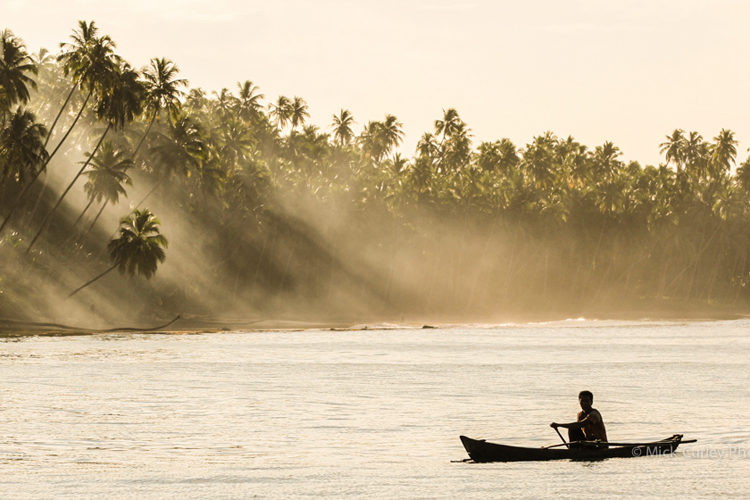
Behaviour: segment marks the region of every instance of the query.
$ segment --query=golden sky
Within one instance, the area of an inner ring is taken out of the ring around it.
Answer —
[[[270,100],[281,94],[303,96],[310,105],[312,122],[327,129],[332,114],[344,107],[352,111],[359,126],[392,112],[403,122],[407,138],[403,150],[411,154],[420,135],[431,127],[443,108],[455,107],[471,128],[475,142],[508,137],[521,146],[535,135],[550,129],[560,136],[572,135],[591,147],[610,139],[623,150],[625,159],[651,163],[659,162],[658,145],[674,127],[700,131],[709,140],[723,127],[737,131],[741,162],[750,143],[750,32],[750,1],[735,0],[501,1],[482,0],[344,1],[132,0],[0,0],[0,28],[9,27],[34,50],[44,46],[53,51],[68,38],[78,19],[93,20],[116,41],[120,53],[135,66],[144,66],[152,56],[174,59],[191,85],[211,90],[234,88],[237,81],[252,80]]]

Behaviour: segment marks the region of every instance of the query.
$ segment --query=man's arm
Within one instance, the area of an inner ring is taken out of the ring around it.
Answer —
[[[593,411],[588,414],[582,419],[578,421],[569,423],[564,423],[562,424],[554,422],[549,425],[553,428],[557,428],[559,427],[566,428],[583,428],[587,422],[592,422],[596,423],[601,418],[596,411]]]
[[[580,428],[584,427],[585,424],[588,418],[589,417],[587,417],[583,419],[583,420],[575,422],[567,423],[558,423],[554,422],[549,425],[553,428],[557,428],[559,427],[571,429],[569,428]]]

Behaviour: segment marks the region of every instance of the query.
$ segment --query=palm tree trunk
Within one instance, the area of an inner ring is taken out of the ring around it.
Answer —
[[[0,226],[0,233],[1,233],[13,216],[20,205],[24,197],[28,191],[31,186],[38,177],[40,172],[38,172],[32,177],[31,181],[24,185],[24,186],[18,194],[15,199],[11,207],[10,211],[5,218]]]
[[[78,223],[88,210],[93,203],[94,202],[94,198],[92,197],[89,201],[88,203],[71,226],[71,230],[75,228]]]
[[[145,139],[149,133],[155,120],[157,116],[158,111],[155,111],[152,116],[151,120],[150,120],[146,130],[140,140],[133,154],[133,162],[137,157],[140,149]]]
[[[93,283],[107,274],[116,268],[118,264],[115,264],[103,272],[76,289],[68,295],[68,299],[74,295],[79,291]]]
[[[48,183],[44,183],[41,187],[31,210],[27,216],[29,220],[33,220],[34,217],[38,209],[40,202],[44,198],[46,191],[48,187]]]
[[[150,197],[166,178],[166,177],[162,176],[155,182],[153,186],[147,194],[136,204],[135,208],[137,209]],[[117,228],[110,237],[110,239],[114,237],[118,230]]]
[[[51,137],[53,130],[72,97],[74,92],[78,86],[78,83],[74,84],[61,107],[57,115],[49,129],[47,136],[44,143],[44,147],[46,148],[48,142]]]
[[[146,200],[146,199],[150,197],[156,189],[160,186],[162,182],[165,178],[166,177],[162,176],[156,182],[153,186],[151,190],[144,196],[136,206],[136,208],[139,208]]]
[[[88,165],[93,157],[96,153],[111,127],[111,123],[110,122],[100,138],[93,151],[81,168],[59,198],[55,205],[48,213],[45,217],[38,232],[35,235],[26,251],[28,253],[31,249],[36,241],[44,230],[52,216],[60,205],[67,194]]]
[[[100,217],[107,204],[107,200],[105,200],[102,205],[97,214],[88,228],[86,232],[83,236],[84,239],[91,231],[95,226],[96,223]]]
[[[71,235],[65,240],[64,245],[67,245],[74,237],[76,242],[81,240],[84,235],[88,234],[88,231],[84,232],[82,231],[75,235],[72,229],[74,229],[78,222],[82,219],[84,215],[93,203],[95,200],[95,198],[92,198],[78,217],[71,227]]]
[[[9,213],[0,226],[0,234],[15,213],[29,189],[35,182],[41,174],[45,171],[47,166],[54,155],[59,149],[70,133],[80,117],[93,91],[92,88],[87,96],[73,123],[56,147],[41,167],[24,187],[16,198]]]
[[[49,162],[59,149],[65,141],[73,129],[83,112],[93,92],[93,87],[87,95],[80,109],[73,122],[61,140],[52,152],[40,170],[44,170]]]

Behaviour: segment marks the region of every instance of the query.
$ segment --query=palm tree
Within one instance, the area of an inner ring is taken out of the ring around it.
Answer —
[[[70,297],[104,276],[117,267],[122,275],[126,273],[131,276],[142,275],[149,280],[155,273],[159,263],[164,262],[166,256],[164,250],[168,245],[168,241],[160,232],[159,226],[160,222],[149,209],[135,210],[120,220],[119,237],[111,240],[107,247],[112,264],[109,268],[73,291],[67,296]]]
[[[734,132],[723,128],[714,139],[714,144],[710,147],[711,157],[711,173],[716,180],[722,175],[728,173],[731,167],[735,162],[737,152],[736,147],[738,143],[734,136]]]
[[[686,139],[684,145],[684,159],[686,170],[701,176],[705,174],[706,164],[708,157],[708,149],[707,145],[703,140],[702,135],[696,131],[690,131]]]
[[[665,154],[665,158],[668,165],[671,162],[675,163],[676,168],[678,172],[680,171],[684,160],[685,141],[684,132],[682,129],[675,129],[670,136],[666,136],[667,140],[659,145],[660,147],[660,153]]]
[[[134,164],[132,159],[127,157],[126,152],[117,149],[111,141],[105,141],[96,155],[91,159],[91,168],[82,174],[88,179],[84,186],[89,202],[73,224],[73,227],[81,219],[91,205],[95,202],[103,204],[89,227],[89,231],[93,228],[107,204],[116,204],[119,200],[119,196],[128,194],[123,185],[132,185],[132,181],[127,172]]]
[[[377,121],[368,121],[358,139],[362,152],[371,158],[375,162],[379,161],[381,157],[385,154],[385,146],[382,140],[383,138],[380,129],[382,127],[382,123]]]
[[[83,61],[86,60],[86,53],[90,45],[95,41],[98,30],[93,21],[89,24],[84,21],[78,21],[79,30],[74,32],[71,36],[73,40],[73,44],[61,44],[61,48],[64,52],[59,55],[57,61],[63,63],[63,68],[66,76],[72,72],[74,79],[73,84],[49,129],[45,144],[48,142],[56,125],[67,106],[74,93],[82,84],[85,71],[82,71]]]
[[[188,91],[187,96],[185,100],[185,104],[187,107],[196,111],[200,111],[205,109],[207,101],[205,91],[199,88],[193,88]]]
[[[115,43],[107,36],[96,37],[97,29],[92,21],[89,25],[84,21],[79,21],[80,31],[73,34],[74,44],[62,44],[61,47],[68,50],[62,53],[58,58],[63,64],[65,75],[73,74],[74,84],[63,106],[58,114],[59,117],[76,88],[88,88],[88,93],[72,123],[58,144],[46,158],[44,162],[19,194],[13,205],[9,214],[0,226],[0,231],[5,227],[30,188],[44,171],[51,160],[70,134],[80,117],[94,91],[104,92],[104,86],[110,74],[116,71],[118,62],[120,58],[114,54]],[[48,131],[45,146],[55,125],[56,120]]]
[[[458,131],[461,124],[463,123],[458,114],[457,110],[453,108],[449,108],[448,110],[443,110],[443,118],[434,121],[435,135],[443,135],[441,143],[445,141],[446,137],[450,137]]]
[[[466,162],[469,154],[467,149],[470,145],[468,128],[465,123],[460,118],[457,112],[453,107],[443,111],[443,115],[442,119],[435,120],[434,124],[435,136],[442,136],[439,145],[440,163],[441,169],[446,160],[446,156],[450,156],[450,163],[457,164]],[[447,144],[452,141],[452,144]]]
[[[402,125],[394,115],[387,114],[383,122],[371,121],[366,124],[363,131],[358,139],[362,147],[362,151],[377,163],[391,152],[393,148],[399,145],[403,137]]]
[[[459,172],[469,164],[471,155],[471,142],[469,130],[464,122],[458,119],[450,126],[450,136],[445,135],[443,143],[441,145],[441,168],[455,172]]]
[[[142,110],[145,89],[139,78],[139,74],[126,63],[110,74],[102,76],[108,84],[99,98],[96,109],[97,116],[108,123],[104,131],[91,154],[61,195],[56,203],[43,220],[40,228],[30,243],[26,251],[30,251],[34,244],[46,227],[50,219],[60,205],[67,194],[86,168],[104,140],[109,130],[122,128],[125,124],[131,122]]]
[[[164,109],[173,120],[177,115],[180,108],[180,99],[185,93],[179,88],[187,85],[187,80],[174,78],[180,70],[173,62],[165,58],[153,58],[150,62],[150,67],[143,71],[145,87],[145,108],[152,114],[147,127],[137,145],[132,158],[136,158],[141,147],[159,113]]]
[[[509,139],[505,138],[499,141],[489,142],[483,142],[478,146],[478,150],[476,154],[476,164],[481,170],[488,171],[496,171],[506,175],[517,166],[519,159],[515,146]]]
[[[13,179],[16,183],[24,185],[30,177],[33,177],[47,158],[47,153],[43,144],[46,131],[44,126],[36,122],[34,114],[19,107],[9,117],[0,131],[0,171],[3,175],[0,179],[0,186],[8,179]],[[5,222],[0,227],[0,231],[4,228]]]
[[[622,154],[618,147],[608,140],[602,145],[596,147],[593,154],[594,168],[597,175],[601,180],[608,181],[612,179],[612,178],[622,166],[621,162],[616,159]]]
[[[260,102],[265,96],[259,92],[259,88],[250,81],[248,80],[242,83],[238,82],[237,84],[239,91],[238,98],[239,114],[241,119],[248,121],[258,116],[262,110],[262,106]]]
[[[351,141],[353,137],[353,134],[351,126],[355,123],[352,115],[350,111],[342,108],[340,111],[339,115],[333,115],[332,127],[334,132],[334,137],[340,145],[348,145]]]
[[[213,93],[216,97],[216,99],[213,103],[222,118],[228,117],[236,106],[237,100],[227,88],[222,88],[218,93],[214,91]]]
[[[298,126],[304,126],[305,122],[309,117],[308,105],[302,97],[295,96],[291,104],[290,113],[290,121],[293,131]]]
[[[400,153],[395,153],[390,161],[389,161],[387,166],[391,173],[393,177],[397,177],[403,173],[408,166],[408,159],[403,157]]]
[[[217,152],[223,163],[231,169],[236,163],[247,160],[255,144],[252,134],[250,129],[243,124],[240,120],[235,118],[227,120],[219,131]]]
[[[279,96],[275,104],[269,104],[269,113],[276,123],[279,128],[283,129],[286,125],[290,123],[292,115],[292,102],[286,96]]]
[[[419,157],[423,158],[427,158],[432,161],[437,156],[438,152],[438,145],[435,137],[433,133],[425,132],[420,139],[417,144],[416,151]]]
[[[158,166],[159,173],[157,180],[152,188],[136,206],[139,206],[167,179],[175,172],[180,172],[181,175],[186,176],[192,171],[196,170],[200,167],[201,159],[205,158],[206,148],[202,130],[192,118],[183,112],[169,125],[165,133],[161,132],[157,133],[149,152]]]
[[[398,147],[402,141],[404,134],[402,129],[403,125],[394,115],[387,114],[380,128],[386,148],[386,155],[395,147]]]
[[[739,185],[746,193],[750,193],[750,158],[749,158],[744,162],[737,168],[736,177],[737,181]]]
[[[53,64],[54,58],[49,52],[46,48],[40,48],[37,53],[32,55],[32,60],[35,65],[39,68],[49,64]]]
[[[52,152],[50,158],[57,152],[75,126],[92,95],[97,89],[101,90],[101,83],[116,67],[121,60],[114,52],[116,45],[108,35],[97,37],[98,30],[93,21],[88,24],[84,21],[79,21],[79,30],[71,36],[73,43],[65,43],[61,44],[62,53],[58,57],[58,61],[62,62],[65,75],[72,75],[73,85],[69,93],[49,131],[50,136],[58,120],[76,89],[87,89],[88,91],[74,120],[58,144]]]
[[[0,167],[2,174],[0,185],[3,185],[8,178],[13,178],[17,182],[24,185],[15,198],[8,213],[0,226],[0,234],[20,206],[23,197],[47,160],[48,155],[43,143],[46,130],[43,125],[36,123],[34,115],[27,111],[18,108],[6,121],[0,136]],[[27,181],[29,176],[32,181]]]
[[[25,44],[9,30],[5,29],[0,34],[0,110],[5,109],[9,110],[11,106],[17,102],[26,103],[30,99],[29,87],[36,88],[36,83],[28,74],[37,74],[37,66],[26,50]]]
[[[522,162],[525,169],[530,173],[534,180],[536,187],[544,190],[551,187],[558,172],[558,167],[560,166],[556,160],[556,150],[559,140],[551,131],[547,131],[542,135],[534,137],[531,143],[527,145],[523,154],[523,158]]]

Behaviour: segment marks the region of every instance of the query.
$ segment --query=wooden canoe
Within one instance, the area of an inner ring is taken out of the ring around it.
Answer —
[[[605,443],[586,441],[571,443],[570,448],[562,447],[533,448],[502,445],[469,438],[465,436],[459,436],[471,459],[476,462],[503,462],[560,460],[566,459],[575,460],[598,460],[618,457],[623,458],[671,454],[681,443],[695,442],[695,440],[684,441],[681,434],[676,434],[664,440],[645,443]]]

